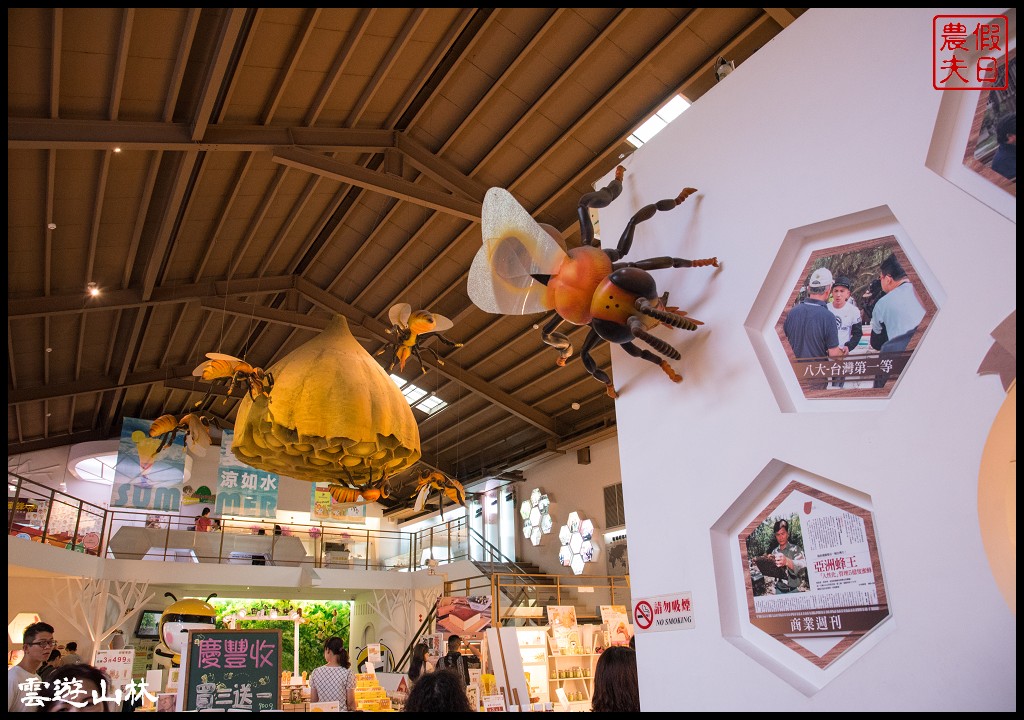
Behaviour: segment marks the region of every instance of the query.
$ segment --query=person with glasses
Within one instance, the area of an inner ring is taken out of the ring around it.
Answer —
[[[33,697],[45,696],[45,692],[41,692],[41,680],[37,672],[57,645],[53,637],[54,627],[44,622],[37,622],[26,627],[23,637],[23,656],[20,662],[8,670],[8,692],[9,712],[38,712],[38,703],[30,704],[24,701]]]

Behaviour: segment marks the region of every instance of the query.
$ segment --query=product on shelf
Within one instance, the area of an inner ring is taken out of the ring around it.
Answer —
[[[361,673],[356,675],[356,685],[355,690],[356,710],[368,712],[392,711],[391,701],[386,692],[380,685],[376,675],[372,673]]]

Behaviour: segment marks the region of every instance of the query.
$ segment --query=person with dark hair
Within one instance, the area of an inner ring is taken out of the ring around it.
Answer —
[[[433,664],[428,660],[429,646],[424,642],[420,642],[415,646],[409,668],[408,675],[413,683],[423,675],[434,670]]]
[[[446,669],[438,669],[437,671],[422,675],[412,686],[404,706],[404,712],[471,712],[476,710],[470,706],[466,691],[466,687],[457,671]]]
[[[848,277],[840,275],[836,278],[833,284],[832,295],[828,307],[836,319],[839,339],[839,343],[846,346],[848,352],[852,352],[858,345],[863,335],[862,320],[861,312],[852,298],[852,282]]]
[[[883,353],[893,353],[905,351],[926,313],[917,296],[915,290],[899,260],[893,253],[880,263],[879,276],[881,287],[885,294],[875,305],[872,314],[872,332],[870,340],[871,347]],[[883,388],[889,377],[888,373],[882,373],[875,377],[874,388]]]
[[[341,638],[334,635],[325,642],[324,651],[325,665],[315,668],[309,679],[311,702],[327,702],[338,701],[340,711],[355,710],[355,678],[350,669],[349,655]]]
[[[996,126],[998,147],[992,161],[991,167],[994,171],[1011,180],[1015,181],[1016,175],[1016,116],[1014,112],[1000,119]]]
[[[83,663],[85,661],[77,652],[78,647],[76,642],[72,641],[67,643],[65,647],[66,652],[61,659],[59,665],[63,667],[64,666]]]
[[[37,684],[41,682],[38,670],[52,653],[57,644],[53,638],[54,627],[44,622],[36,622],[26,627],[23,634],[23,656],[20,662],[8,670],[8,712],[26,712],[35,711],[39,704],[39,688]]]
[[[775,594],[783,594],[800,591],[799,572],[807,567],[804,552],[801,547],[789,541],[789,522],[784,519],[779,519],[774,523],[773,530],[777,545],[772,551],[776,567],[784,569],[782,577],[775,579]]]
[[[625,646],[613,646],[604,650],[599,657],[594,674],[592,708],[592,712],[641,712],[635,649]]]
[[[463,645],[462,638],[458,635],[452,634],[447,641],[447,654],[440,658],[437,664],[437,669],[448,669],[456,671],[464,680],[465,685],[469,685],[469,670],[467,658],[460,652]],[[477,651],[469,645],[472,652],[479,657]]]
[[[39,712],[115,712],[114,701],[100,699],[112,697],[116,690],[110,678],[100,669],[88,664],[80,663],[58,668],[49,680],[51,689]]]
[[[43,682],[49,682],[49,676],[53,674],[59,666],[59,660],[62,653],[55,647],[50,653],[49,658],[37,669],[37,674]]]
[[[827,306],[834,317],[837,325],[838,339],[840,346],[845,346],[847,354],[852,353],[857,347],[863,335],[863,326],[861,312],[852,298],[852,282],[848,277],[840,275],[834,281],[830,300]],[[832,387],[839,388],[845,386],[842,376],[832,381]]]
[[[195,524],[195,532],[208,532],[212,526],[213,521],[209,516],[211,512],[211,507],[204,507],[199,517],[197,517]]]

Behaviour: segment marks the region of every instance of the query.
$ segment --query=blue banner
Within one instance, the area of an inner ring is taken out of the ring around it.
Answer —
[[[277,516],[279,476],[274,473],[253,468],[239,461],[231,451],[234,431],[224,430],[221,442],[216,493],[215,516],[220,517],[227,515],[262,518],[272,518]]]
[[[176,512],[180,510],[186,460],[184,434],[180,433],[172,443],[158,452],[162,438],[148,436],[152,420],[124,417],[123,421],[110,505],[114,507]]]

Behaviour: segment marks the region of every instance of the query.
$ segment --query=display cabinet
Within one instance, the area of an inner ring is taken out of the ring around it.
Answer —
[[[546,633],[548,645],[548,675],[549,694],[553,702],[558,703],[557,689],[564,689],[572,711],[589,711],[593,694],[593,678],[598,655],[588,652],[563,653],[557,646],[553,637]],[[589,651],[593,649],[593,645],[584,643],[580,649]]]
[[[554,689],[549,687],[548,677],[550,673],[548,658],[549,649],[547,640],[548,636],[547,627],[517,627],[516,632],[524,671],[527,675],[530,694],[531,698],[537,698],[536,702],[550,702],[554,700]]]

